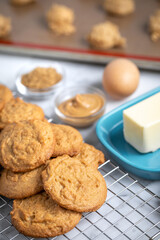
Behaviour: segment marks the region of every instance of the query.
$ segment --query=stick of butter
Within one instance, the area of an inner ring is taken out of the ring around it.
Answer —
[[[129,143],[140,152],[143,153],[152,152],[160,148],[160,92],[146,99],[123,111],[123,116],[124,128],[123,128],[125,140]]]

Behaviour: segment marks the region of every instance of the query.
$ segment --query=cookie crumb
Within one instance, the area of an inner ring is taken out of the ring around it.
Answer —
[[[159,39],[160,39],[160,9],[158,9],[155,13],[155,14],[150,17],[149,26],[149,30],[151,35],[151,39],[154,43],[155,42]]]
[[[10,18],[8,18],[2,15],[0,15],[0,38],[2,38],[8,36],[11,31],[11,22]]]
[[[109,13],[114,15],[123,16],[128,15],[134,12],[135,10],[135,4],[133,0],[105,0],[104,3],[104,9]]]
[[[54,32],[59,35],[69,35],[75,32],[75,26],[73,25],[74,19],[74,14],[73,10],[68,7],[67,7],[63,5],[54,4],[47,13],[47,20],[49,28]]]
[[[93,27],[89,35],[88,36],[88,41],[91,46],[95,48],[104,50],[107,49],[115,47],[124,47],[126,44],[126,39],[122,37],[119,31],[119,29],[117,25],[107,21],[108,22],[101,23],[94,26]]]

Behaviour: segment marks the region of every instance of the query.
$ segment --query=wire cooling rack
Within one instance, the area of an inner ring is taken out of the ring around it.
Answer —
[[[98,211],[90,213],[85,213],[77,226],[69,232],[63,235],[53,238],[48,238],[49,240],[53,239],[60,240],[85,240],[89,239],[104,240],[124,240],[129,239],[152,240],[156,240],[160,239],[160,198],[145,187],[127,173],[123,172],[119,167],[114,165],[110,160],[108,160],[98,168],[106,180],[108,187],[108,195],[106,201]],[[32,240],[35,238],[26,237],[18,232],[11,223],[10,212],[12,208],[12,201],[6,198],[0,197],[0,240],[24,240],[28,239]]]

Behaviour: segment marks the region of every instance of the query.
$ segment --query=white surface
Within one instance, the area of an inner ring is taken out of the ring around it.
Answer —
[[[102,78],[104,67],[104,65],[99,65],[76,63],[59,61],[63,66],[66,72],[66,86],[70,85],[74,85],[89,84],[96,87],[102,89]],[[10,89],[15,90],[15,81],[17,73],[23,65],[30,64],[41,61],[46,61],[46,60],[26,57],[3,55],[2,53],[0,56],[0,83],[7,85]],[[160,72],[145,71],[141,71],[140,78],[140,82],[138,87],[136,91],[129,97],[120,101],[116,101],[111,98],[106,94],[107,99],[107,103],[106,112],[110,111],[123,103],[132,99],[150,90],[160,86]],[[86,129],[82,129],[81,132],[86,142],[98,147],[101,146],[96,136],[95,129],[95,124],[91,127]],[[54,97],[42,102],[31,101],[39,104],[43,108],[46,115],[53,118],[55,122],[60,121],[56,119],[54,113]],[[140,179],[138,180],[148,187],[152,191],[158,195],[160,195],[160,181],[153,182]],[[54,60],[50,60],[51,62]],[[65,92],[65,85],[64,90]]]

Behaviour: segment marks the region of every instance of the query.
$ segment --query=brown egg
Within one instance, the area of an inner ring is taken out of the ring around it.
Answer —
[[[103,77],[103,86],[106,92],[114,98],[119,99],[126,97],[132,94],[136,89],[139,83],[140,72],[139,71],[137,67],[132,61],[125,59],[117,59],[112,61],[105,67]]]

